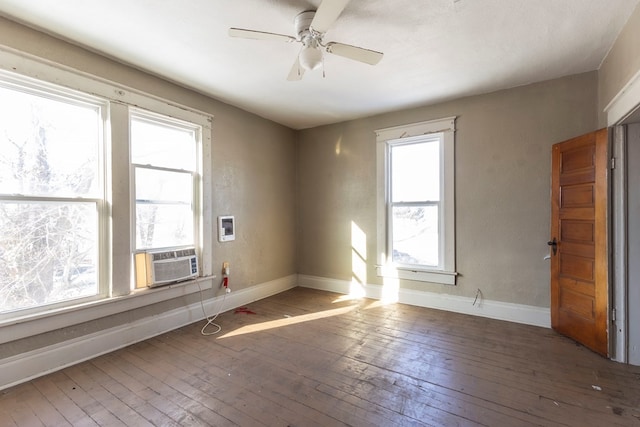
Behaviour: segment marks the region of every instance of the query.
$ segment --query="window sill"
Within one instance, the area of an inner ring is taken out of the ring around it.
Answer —
[[[457,272],[453,272],[438,270],[414,269],[404,267],[386,266],[377,266],[376,268],[378,277],[384,277],[388,278],[401,279],[424,282],[428,282],[449,285],[456,285]]]
[[[0,344],[66,327],[132,310],[141,307],[149,305],[209,289],[213,288],[214,275],[154,288],[135,289],[128,295],[112,297],[48,311],[32,315],[7,319],[0,322]]]

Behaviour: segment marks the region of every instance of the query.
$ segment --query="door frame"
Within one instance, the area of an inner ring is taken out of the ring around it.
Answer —
[[[627,239],[628,234],[627,221],[627,152],[626,129],[624,125],[630,117],[640,112],[640,69],[621,89],[604,108],[603,112],[606,117],[607,126],[612,128],[611,155],[615,160],[615,166],[611,171],[611,181],[610,185],[611,197],[610,207],[612,211],[610,224],[611,252],[610,266],[611,300],[610,315],[615,314],[615,319],[609,323],[614,332],[609,334],[611,359],[623,363],[628,363],[628,348],[629,342],[628,315],[629,311],[628,296],[628,262]]]
[[[623,363],[628,363],[628,262],[627,239],[628,234],[627,221],[627,181],[626,128],[622,125],[617,125],[612,128],[611,154],[614,164],[611,170],[611,234],[611,255],[610,266],[611,300],[611,320],[610,325],[613,333],[609,333],[611,356],[612,360]]]

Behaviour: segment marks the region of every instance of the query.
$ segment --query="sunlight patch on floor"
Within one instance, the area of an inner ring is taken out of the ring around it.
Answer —
[[[217,339],[227,338],[246,334],[259,332],[297,324],[335,316],[347,313],[357,308],[357,305],[350,306],[327,310],[308,314],[290,317],[244,326],[235,330],[220,336]]]

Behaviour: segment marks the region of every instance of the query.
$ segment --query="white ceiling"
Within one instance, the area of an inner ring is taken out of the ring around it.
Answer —
[[[384,59],[375,67],[326,53],[323,79],[321,70],[306,73],[301,81],[289,82],[286,78],[300,47],[297,43],[230,38],[228,27],[239,27],[295,36],[292,19],[301,11],[317,9],[321,0],[55,0],[1,0],[0,14],[106,55],[295,129],[301,129],[511,87],[597,69],[639,0],[352,0],[324,37],[324,41],[335,41],[384,52]]]

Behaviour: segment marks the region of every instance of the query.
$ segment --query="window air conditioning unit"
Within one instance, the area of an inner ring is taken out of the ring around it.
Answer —
[[[194,248],[189,248],[185,249],[141,252],[135,254],[136,278],[136,288],[153,287],[195,278],[199,276],[199,270],[196,252]]]

